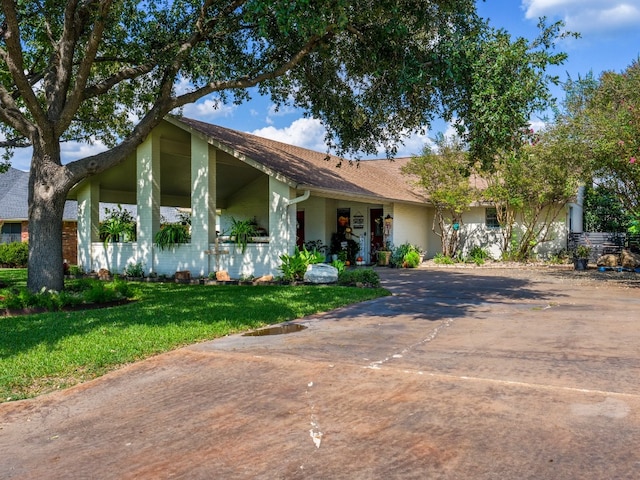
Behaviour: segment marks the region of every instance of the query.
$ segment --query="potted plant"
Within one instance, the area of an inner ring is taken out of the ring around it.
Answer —
[[[232,225],[230,231],[230,235],[234,240],[236,244],[241,250],[242,254],[245,253],[247,245],[251,238],[257,236],[257,226],[254,220],[237,220],[232,217]]]
[[[159,231],[157,231],[154,237],[154,242],[158,245],[161,250],[182,243],[188,243],[190,240],[188,225],[179,222],[177,223],[168,223],[162,225]]]
[[[391,243],[387,241],[377,252],[378,256],[378,266],[389,266],[391,256],[392,252],[392,248]]]
[[[584,245],[578,245],[574,251],[574,266],[575,270],[586,270],[587,268],[592,248]]]
[[[122,242],[135,241],[136,237],[136,224],[132,214],[127,210],[118,205],[116,209],[105,208],[105,212],[107,217],[100,225],[99,231],[101,239],[104,241],[105,247],[110,242]]]

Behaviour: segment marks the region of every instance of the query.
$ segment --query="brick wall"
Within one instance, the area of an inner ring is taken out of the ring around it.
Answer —
[[[69,264],[77,264],[77,222],[64,221],[63,226],[62,237],[63,259],[66,259]]]
[[[77,222],[63,221],[62,238],[63,259],[67,260],[69,264],[77,264]],[[28,221],[23,221],[21,225],[21,242],[28,242],[29,238],[28,227]]]

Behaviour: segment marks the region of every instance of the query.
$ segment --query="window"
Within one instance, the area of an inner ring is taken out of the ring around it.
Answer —
[[[0,232],[0,243],[21,242],[21,223],[3,223]]]
[[[485,223],[487,228],[496,229],[501,227],[498,221],[497,214],[497,208],[485,208]]]

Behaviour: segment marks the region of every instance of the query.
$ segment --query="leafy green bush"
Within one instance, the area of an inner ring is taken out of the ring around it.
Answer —
[[[136,278],[141,278],[145,276],[143,263],[138,262],[136,263],[127,265],[124,270],[123,274],[126,276]]]
[[[301,280],[304,278],[308,265],[313,264],[321,263],[324,261],[325,257],[323,253],[318,251],[308,251],[304,246],[302,250],[296,247],[293,255],[281,255],[280,258],[282,265],[278,268],[282,271],[284,280],[288,281]]]
[[[255,220],[237,220],[233,217],[231,218],[232,224],[230,231],[230,236],[235,238],[236,246],[239,247],[244,255],[247,245],[251,238],[257,236],[257,225]]]
[[[105,208],[106,219],[100,224],[99,231],[100,237],[106,246],[109,242],[136,241],[136,223],[134,215],[119,204],[113,209]]]
[[[188,225],[184,225],[181,223],[169,223],[167,224],[163,224],[154,236],[154,241],[162,251],[163,249],[184,243],[188,243],[190,240]]]
[[[409,254],[411,258],[411,267],[414,268],[418,266],[420,262],[420,249],[416,246],[409,243],[405,243],[396,247],[395,247],[391,256],[390,261],[391,266],[396,267],[402,267],[409,266],[409,261],[406,259]]]
[[[405,255],[404,259],[403,266],[407,268],[417,268],[420,263],[420,254],[416,251],[410,251]]]
[[[11,268],[19,268],[27,266],[28,258],[28,243],[24,242],[10,242],[12,243],[0,244],[0,266],[3,266]]]
[[[474,246],[468,254],[467,261],[475,263],[476,265],[480,265],[484,264],[486,260],[490,258],[488,251],[478,246]]]
[[[447,256],[440,252],[438,252],[434,257],[433,259],[434,263],[444,265],[451,265],[456,263],[455,260],[448,256]]]
[[[97,280],[84,279],[69,284],[64,291],[60,292],[44,289],[40,292],[32,294],[25,288],[12,288],[5,296],[3,303],[5,308],[13,309],[34,308],[42,308],[49,311],[57,311],[65,307],[87,303],[104,303],[134,297],[134,292],[130,285],[122,281],[104,282]]]
[[[338,274],[338,284],[344,286],[354,286],[361,283],[363,286],[376,287],[380,286],[380,281],[378,273],[374,270],[370,268],[357,268],[353,269],[347,269]]]
[[[69,265],[68,272],[68,274],[73,276],[82,275],[85,273],[82,267],[81,267],[77,265]]]
[[[342,273],[345,269],[345,262],[341,260],[338,259],[331,262],[331,266],[332,266],[338,270],[338,274]]]

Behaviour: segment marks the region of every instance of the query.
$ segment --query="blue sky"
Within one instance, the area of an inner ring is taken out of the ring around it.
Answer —
[[[581,33],[581,39],[567,39],[558,46],[560,50],[567,52],[569,57],[565,64],[549,72],[564,80],[569,76],[576,78],[592,71],[597,75],[606,70],[621,71],[640,55],[640,0],[488,0],[477,2],[479,13],[490,21],[493,26],[504,28],[513,35],[532,39],[537,36],[538,17],[546,16],[549,22],[563,19],[569,30]],[[302,112],[291,109],[282,109],[278,113],[267,99],[256,97],[251,102],[238,106],[227,105],[216,108],[215,102],[207,98],[185,108],[183,114],[189,117],[319,151],[325,151],[323,127],[317,120],[303,118]],[[439,131],[446,131],[447,125],[440,122],[433,125],[431,131],[425,136],[414,135],[407,139],[404,146],[399,147],[398,156],[406,156],[420,153],[425,143]],[[100,145],[69,144],[63,147],[63,160],[68,161],[86,156],[99,149]],[[30,151],[19,151],[14,158],[13,167],[25,170],[29,167]],[[558,97],[562,98],[562,91],[559,87],[553,91]],[[538,123],[538,119],[531,119],[534,124]]]

